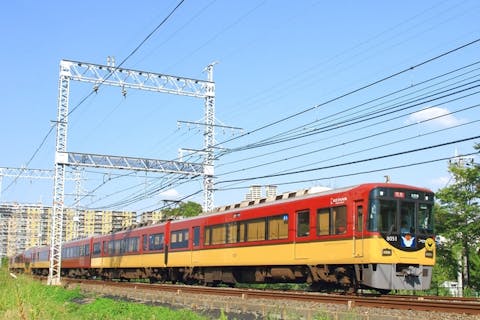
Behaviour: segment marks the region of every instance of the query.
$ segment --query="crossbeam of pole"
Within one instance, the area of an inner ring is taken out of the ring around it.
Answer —
[[[0,167],[0,176],[9,177],[15,177],[27,179],[54,179],[54,170],[50,169],[23,168],[4,167]],[[74,175],[67,172],[66,180],[71,180],[73,181],[77,179]]]
[[[113,86],[166,93],[203,98],[207,96],[209,88],[214,84],[210,81],[201,80],[162,74],[115,67],[111,66],[88,63],[66,60],[62,60],[63,65],[68,65],[70,72],[70,79],[76,81],[93,83],[98,86],[102,84]],[[93,88],[98,91],[98,87]]]
[[[139,171],[170,173],[184,174],[189,175],[203,175],[203,164],[153,159],[128,157],[124,156],[115,156],[68,152],[58,154],[57,162],[72,166],[79,166],[99,168],[116,169]]]

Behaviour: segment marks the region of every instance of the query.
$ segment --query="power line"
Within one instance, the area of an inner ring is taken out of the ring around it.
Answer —
[[[50,129],[44,137],[42,141],[25,165],[25,169],[27,168],[38,153],[45,143],[50,134],[53,130],[54,126],[51,126]],[[19,173],[11,182],[5,189],[1,190],[2,191],[1,193],[8,190],[12,185],[16,183],[16,182],[23,172],[25,170],[23,170],[19,172]]]
[[[480,82],[480,80],[476,80],[464,85],[472,85],[472,86],[465,88],[461,88],[463,85],[452,88],[439,93],[433,94],[426,97],[417,99],[396,105],[393,109],[391,107],[387,107],[380,110],[349,119],[311,130],[309,132],[297,134],[297,135],[281,139],[268,141],[263,141],[262,143],[252,144],[239,148],[231,150],[230,152],[235,151],[242,151],[290,141],[318,134],[361,123],[386,116],[395,113],[409,109],[424,104],[432,102],[480,87],[480,84],[473,85],[475,83]],[[442,103],[446,103],[465,98],[480,93],[478,91]],[[433,96],[447,92],[455,89],[459,90],[446,94],[436,97]],[[417,102],[412,105],[408,105],[413,102]],[[431,99],[422,100],[429,97]]]
[[[411,163],[402,165],[387,167],[376,169],[345,174],[325,177],[319,177],[312,179],[298,180],[294,181],[290,181],[282,183],[273,183],[276,185],[285,185],[311,182],[323,180],[327,180],[339,178],[343,178],[353,176],[378,172],[389,170],[393,170],[398,169],[409,167],[422,165],[441,161],[445,161],[450,159],[453,157],[443,157],[445,158],[440,158],[418,162]],[[250,187],[248,186],[235,187],[216,189],[219,191],[223,191],[243,189]],[[463,156],[477,155],[479,152],[474,152],[472,153],[464,154]]]
[[[311,122],[275,135],[272,137],[262,140],[262,142],[267,141],[267,142],[276,137],[280,137],[285,136],[290,133],[292,134],[299,130],[304,133],[305,133],[308,128],[307,126],[317,123],[322,124],[325,129],[325,124],[332,123],[333,121],[342,119],[342,118],[338,118],[327,121],[324,120],[353,110],[371,103],[393,95],[403,91],[408,90],[419,85],[424,84],[433,80],[474,65],[480,63],[480,61],[476,62],[450,72],[429,79],[413,85],[370,100],[341,111],[335,113],[325,117],[320,120],[316,120]],[[480,70],[480,68],[477,68],[451,78],[415,91],[389,100],[368,108],[344,116],[344,118],[348,116],[352,117],[360,112],[374,109],[374,108],[413,94],[436,86],[440,84],[463,76],[475,71]],[[444,87],[443,88],[444,89],[456,84],[478,77],[479,73],[475,75]],[[380,111],[391,110],[391,108],[400,106],[397,104],[395,105],[388,105],[382,109],[378,109],[376,112]],[[336,126],[347,121],[341,121],[343,122],[334,123],[329,126]],[[432,93],[442,89],[442,87],[431,91]],[[417,96],[419,98],[425,98],[426,94]],[[404,103],[410,103],[416,100],[408,100]],[[443,92],[449,91],[447,90]]]
[[[126,58],[124,58],[122,62],[112,71],[109,74],[98,86],[99,86],[105,81],[112,75],[114,71],[121,67],[132,55],[136,53],[151,36],[163,25],[167,22],[167,21],[180,6],[185,0],[181,0],[174,9],[154,28]],[[25,167],[28,167],[32,160],[33,160],[45,143],[50,134],[52,133],[54,127],[53,125],[44,137],[42,141],[28,161]],[[92,91],[84,97],[75,107],[71,109],[67,116],[71,114],[91,96],[95,92]],[[2,191],[8,190],[18,179],[21,174],[21,171],[18,176]]]
[[[281,173],[260,176],[244,178],[227,180],[217,182],[218,184],[235,182],[248,181],[260,179],[291,175],[294,174],[304,173],[345,166],[367,162],[397,156],[416,152],[423,151],[457,143],[468,141],[480,138],[480,136],[475,136],[471,137],[448,142],[410,150],[374,157],[353,161],[321,167],[309,169],[293,171]]]
[[[295,130],[301,130],[305,133],[307,126],[316,123],[323,126],[328,123],[335,120],[327,121],[324,120],[345,112],[356,109],[362,106],[368,105],[368,104],[418,86],[462,70],[480,63],[480,61],[476,62],[468,65],[448,72],[413,85],[408,87],[403,88],[373,99],[342,111],[324,117],[320,120],[316,120],[276,135],[277,136],[287,135],[290,132],[295,132]],[[315,140],[300,144],[296,143],[295,145],[258,155],[251,155],[245,158],[218,165],[218,167],[221,167],[232,164],[236,164],[242,161],[257,159],[262,156],[270,155],[288,150],[302,147],[312,143],[316,143],[319,141]],[[467,75],[472,72],[480,70],[480,68],[476,68],[476,69],[468,71],[450,78],[417,90],[411,93],[402,95],[403,96],[398,97],[366,109],[365,110],[388,103],[424,90],[432,88],[441,84],[458,78]],[[233,150],[241,150],[240,147],[233,149],[228,149],[217,154],[217,159]],[[480,75],[479,73],[469,78],[456,82],[458,83],[469,80]],[[358,131],[364,128],[363,126],[362,128],[349,131],[348,132],[353,132]],[[399,104],[391,106],[387,106],[387,108],[391,108]],[[360,112],[357,112],[350,115],[358,114]],[[336,138],[340,134],[335,134]],[[328,140],[328,137],[322,140]],[[265,139],[261,141],[269,141]],[[391,119],[385,121],[391,121]],[[442,87],[447,88],[448,86]],[[397,119],[398,117],[392,118]],[[346,134],[347,132],[341,133]]]
[[[336,148],[340,146],[344,146],[376,137],[411,127],[423,123],[440,119],[449,115],[480,107],[480,104],[476,104],[450,113],[441,115],[420,121],[417,123],[412,123],[383,131],[374,133],[361,137],[335,144],[303,153],[280,159],[271,162],[267,162],[238,170],[234,170],[221,174],[224,175],[230,174],[270,165],[274,163],[277,163],[317,153]],[[463,124],[445,129],[438,130],[425,134],[412,136],[388,143],[376,147],[372,147],[362,150],[340,156],[343,157],[361,152],[395,144],[396,143],[416,139],[429,134],[437,133],[441,131],[448,130],[465,125]],[[397,119],[405,115],[402,115],[383,121],[383,123]],[[338,157],[327,159],[319,162],[323,162],[337,159]],[[479,120],[469,122],[470,124],[478,122]],[[308,166],[307,164],[302,167]],[[379,124],[376,123],[372,125]]]
[[[238,136],[222,142],[219,144],[230,142],[259,131],[278,124],[288,120],[296,117],[305,113],[326,105],[338,100],[342,99],[353,94],[361,91],[380,83],[398,76],[404,73],[411,71],[424,65],[439,59],[460,50],[477,43],[480,42],[480,37],[474,40],[450,50],[426,60],[423,61],[417,64],[372,82],[358,88],[316,105],[298,112],[291,115],[269,123],[258,128],[245,133]]]

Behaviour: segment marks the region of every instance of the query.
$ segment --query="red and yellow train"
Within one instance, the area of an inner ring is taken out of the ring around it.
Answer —
[[[209,285],[245,283],[275,283],[282,282],[305,283],[318,290],[372,288],[382,291],[401,289],[421,290],[429,288],[435,259],[435,246],[433,224],[433,193],[427,189],[391,183],[371,183],[338,189],[316,192],[312,189],[289,193],[274,197],[217,208],[215,212],[191,218],[138,227],[64,243],[62,249],[62,276],[128,280],[143,278],[152,282],[167,281]],[[49,253],[48,246],[29,249],[11,259],[11,268],[41,275],[48,275]]]

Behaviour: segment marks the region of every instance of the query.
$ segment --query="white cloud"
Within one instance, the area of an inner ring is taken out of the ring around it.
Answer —
[[[463,121],[457,118],[448,111],[448,109],[437,107],[430,107],[430,108],[419,111],[412,114],[407,118],[407,123],[415,123],[427,121],[424,123],[437,126],[442,127],[449,127],[457,125],[462,123]],[[433,120],[426,121],[430,119]]]
[[[178,191],[174,189],[169,189],[159,194],[159,196],[163,199],[167,199],[167,200],[171,199],[175,199],[179,198],[180,195]]]
[[[430,181],[432,186],[433,186],[433,190],[435,190],[443,188],[447,186],[451,179],[451,177],[449,176],[442,176],[433,179]]]

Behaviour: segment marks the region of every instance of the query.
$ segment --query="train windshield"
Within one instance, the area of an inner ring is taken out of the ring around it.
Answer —
[[[433,215],[432,211],[433,205],[433,195],[428,195],[410,192],[387,192],[384,190],[380,192],[373,192],[370,202],[370,210],[368,218],[368,231],[378,231],[384,233],[397,233],[404,234],[408,233],[433,234]]]

